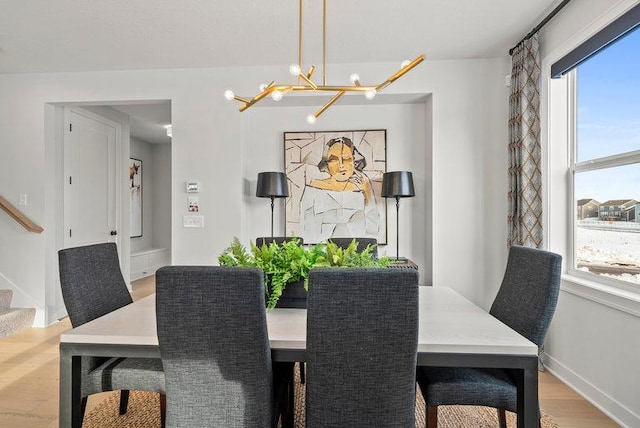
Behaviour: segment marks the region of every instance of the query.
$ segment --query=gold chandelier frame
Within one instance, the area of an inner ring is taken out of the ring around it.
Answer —
[[[239,111],[243,112],[253,105],[270,95],[275,101],[279,101],[287,93],[294,91],[321,92],[332,92],[336,94],[312,115],[307,116],[307,121],[311,124],[332,105],[348,92],[359,92],[365,94],[366,98],[370,100],[374,98],[376,94],[394,82],[419,64],[424,61],[424,55],[420,55],[412,61],[407,60],[402,63],[400,69],[383,82],[376,85],[365,85],[361,84],[359,76],[355,73],[350,76],[351,85],[342,86],[336,85],[327,85],[327,65],[326,22],[327,0],[323,0],[323,69],[322,84],[318,85],[311,80],[315,70],[315,66],[311,65],[307,73],[303,73],[302,67],[303,7],[303,0],[299,0],[299,38],[298,63],[290,66],[289,71],[292,75],[298,77],[298,84],[276,84],[273,80],[268,84],[260,85],[260,92],[252,98],[237,96],[230,90],[225,91],[225,98],[242,102]]]

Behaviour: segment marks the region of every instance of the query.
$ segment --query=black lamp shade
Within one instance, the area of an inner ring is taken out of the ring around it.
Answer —
[[[396,171],[392,172],[388,172],[383,174],[382,189],[381,193],[384,198],[395,197],[411,197],[415,196],[414,186],[411,172],[407,171]]]
[[[289,196],[287,178],[286,173],[276,172],[260,172],[258,176],[256,194],[257,197],[273,197],[280,198]]]

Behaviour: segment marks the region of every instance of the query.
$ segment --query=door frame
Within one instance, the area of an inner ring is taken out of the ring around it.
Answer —
[[[65,247],[65,197],[64,184],[66,179],[65,175],[64,148],[65,131],[68,127],[68,120],[67,109],[72,109],[77,113],[91,118],[115,127],[116,131],[116,187],[115,191],[116,205],[116,225],[118,232],[116,243],[120,256],[120,263],[122,269],[122,233],[123,225],[122,200],[123,188],[125,181],[121,179],[123,167],[123,150],[127,150],[128,157],[128,147],[123,147],[122,135],[123,131],[120,123],[84,109],[79,104],[65,103],[48,103],[46,109],[46,121],[51,133],[45,136],[47,148],[45,156],[48,160],[51,182],[44,187],[49,186],[50,205],[54,214],[52,218],[53,222],[48,229],[54,231],[54,238],[47,240],[46,272],[45,285],[45,312],[43,316],[45,327],[68,315],[62,296],[59,278],[57,251]],[[92,103],[91,106],[106,106],[107,103]],[[125,281],[129,280],[126,275]]]

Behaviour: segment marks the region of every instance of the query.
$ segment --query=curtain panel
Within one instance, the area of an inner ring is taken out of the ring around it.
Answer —
[[[508,245],[520,245],[537,248],[542,245],[542,184],[540,130],[540,64],[538,35],[536,34],[513,50],[512,60],[509,126],[509,154],[508,229]]]

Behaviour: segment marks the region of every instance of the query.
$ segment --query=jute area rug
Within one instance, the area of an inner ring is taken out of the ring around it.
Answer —
[[[115,392],[109,394],[107,398],[90,412],[86,414],[83,424],[84,428],[160,428],[160,411],[158,394],[144,391],[131,391],[129,402],[128,412],[123,416],[118,415],[119,393]],[[475,406],[439,406],[438,411],[438,428],[494,428],[498,427],[497,413],[495,409]],[[298,370],[296,370],[295,413],[295,428],[305,428],[305,386],[299,383]],[[425,428],[425,404],[418,389],[416,396],[416,427]],[[542,428],[559,428],[549,415],[542,411]],[[516,427],[516,415],[507,411],[507,421],[508,427]]]

